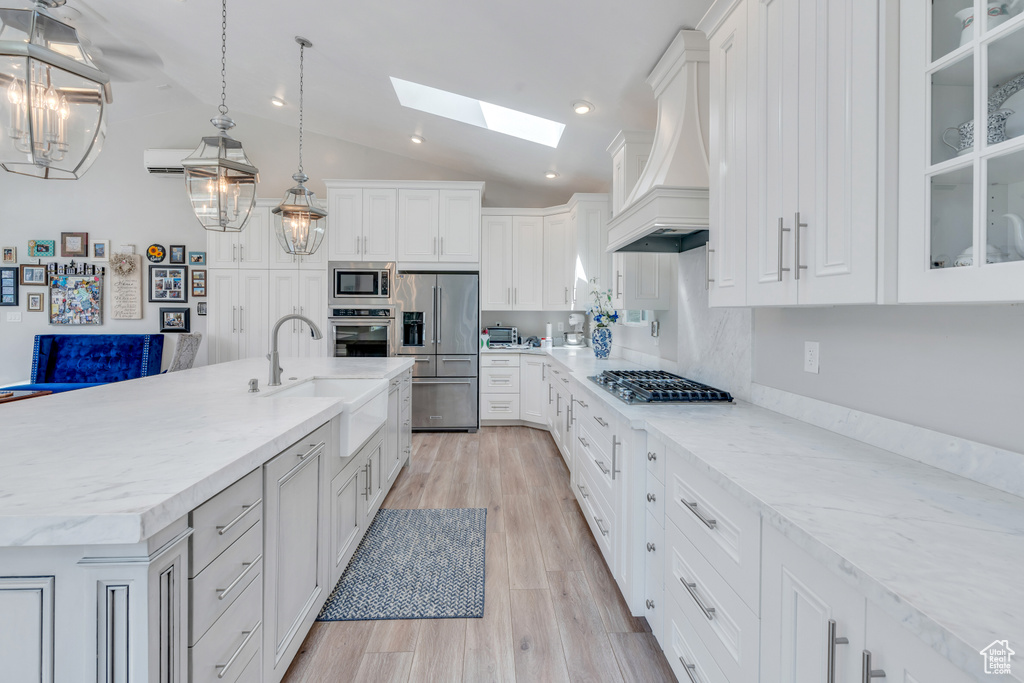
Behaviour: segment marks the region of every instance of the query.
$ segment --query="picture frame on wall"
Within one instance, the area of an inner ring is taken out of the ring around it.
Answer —
[[[186,303],[188,299],[187,281],[188,267],[181,265],[150,265],[149,270],[149,302],[156,303]]]
[[[55,249],[55,240],[30,240],[28,243],[29,258],[54,258],[56,254]]]
[[[190,251],[188,254],[188,264],[192,266],[197,266],[206,265],[206,251]]]
[[[169,250],[169,264],[182,265],[186,264],[186,256],[185,245],[170,245]]]
[[[44,300],[45,294],[42,292],[32,292],[26,294],[27,306],[27,310],[30,312],[43,312],[45,307]]]
[[[110,257],[110,240],[96,240],[91,243],[91,260],[95,262],[107,262]]]
[[[16,247],[2,247],[2,264],[13,264],[17,263],[17,252]]]
[[[0,267],[0,306],[19,306],[18,273],[18,267]]]
[[[30,286],[45,286],[48,284],[47,277],[47,267],[44,265],[23,264],[19,266],[20,274],[20,284]]]
[[[88,249],[88,233],[82,232],[61,232],[61,257],[87,257],[89,252]]]
[[[159,308],[160,324],[160,333],[186,333],[190,332],[190,309],[186,307],[181,308]]]
[[[197,302],[197,315],[202,316],[207,316],[207,302]]]
[[[103,304],[102,297],[103,275],[76,275],[67,274],[51,277],[49,284],[50,325],[101,325]]]
[[[193,269],[191,272],[191,295],[194,297],[206,297],[206,269]]]

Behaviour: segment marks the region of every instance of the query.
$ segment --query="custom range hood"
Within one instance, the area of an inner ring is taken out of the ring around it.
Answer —
[[[618,214],[609,222],[608,251],[643,252],[681,252],[704,245],[708,240],[709,216],[709,166],[707,133],[709,89],[709,45],[704,33],[693,30],[681,30],[647,79],[658,100],[658,118],[649,159]]]

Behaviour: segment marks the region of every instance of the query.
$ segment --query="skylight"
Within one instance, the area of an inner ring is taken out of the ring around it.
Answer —
[[[400,102],[404,106],[551,147],[557,148],[565,125],[560,123],[511,109],[431,87],[391,77],[392,83]]]

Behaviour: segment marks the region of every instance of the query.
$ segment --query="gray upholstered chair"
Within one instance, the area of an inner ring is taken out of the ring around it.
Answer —
[[[202,338],[202,333],[185,333],[177,335],[178,340],[173,355],[170,365],[167,372],[172,372],[189,369],[193,366]]]

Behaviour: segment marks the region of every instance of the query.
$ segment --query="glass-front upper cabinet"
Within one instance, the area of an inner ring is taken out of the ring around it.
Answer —
[[[899,295],[900,302],[1024,301],[1024,12],[1024,1],[908,0],[900,3],[900,121]]]

